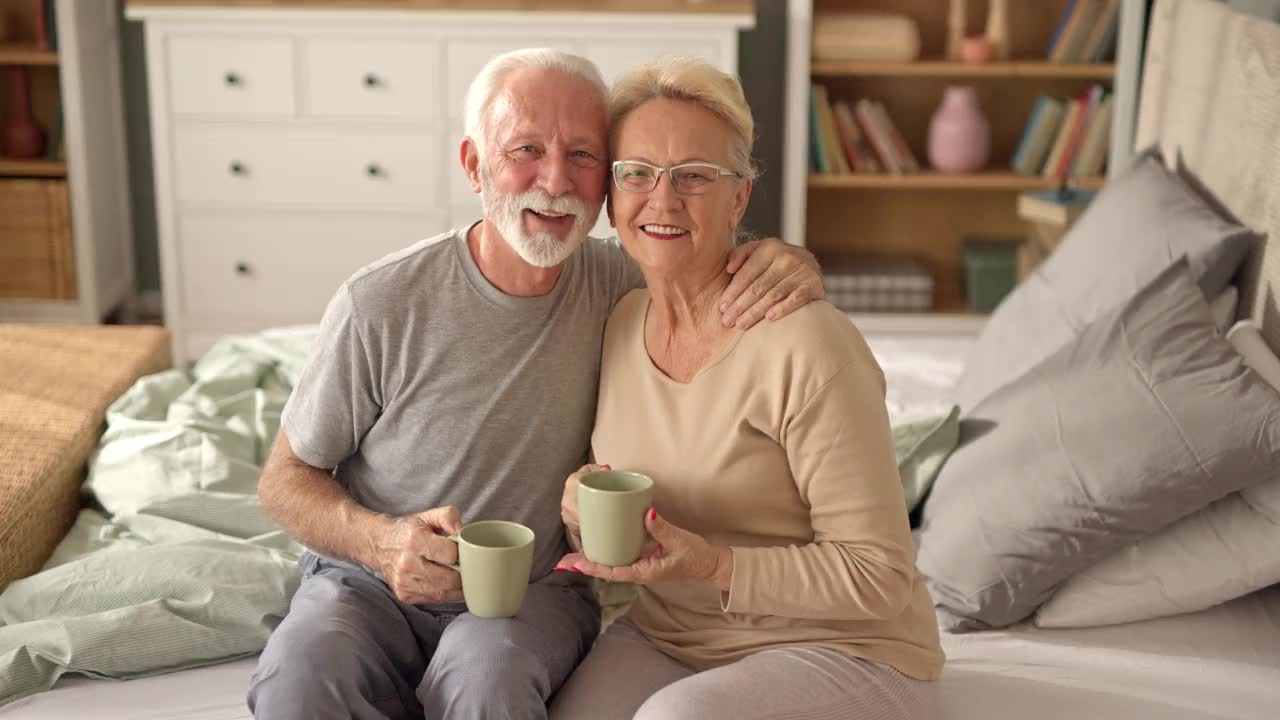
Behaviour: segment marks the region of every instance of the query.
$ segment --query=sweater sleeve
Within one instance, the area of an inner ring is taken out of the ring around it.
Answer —
[[[734,565],[731,588],[722,601],[724,611],[808,619],[883,620],[898,616],[910,601],[917,575],[907,513],[884,398],[883,374],[868,351],[865,356],[847,363],[784,424],[781,438],[797,488],[809,509],[814,539],[809,544],[764,548],[733,547]]]

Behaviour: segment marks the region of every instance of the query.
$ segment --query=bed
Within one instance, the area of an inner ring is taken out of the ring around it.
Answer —
[[[1280,585],[1202,612],[1125,625],[1071,630],[1043,630],[1027,624],[1007,630],[942,636],[948,662],[940,687],[944,717],[956,720],[996,720],[1020,718],[1161,718],[1169,720],[1260,720],[1274,718],[1280,705]],[[243,698],[256,662],[254,655],[215,665],[120,683],[66,676],[50,691],[23,699],[0,709],[0,719],[29,720],[80,717],[88,706],[99,720],[243,720],[251,717]],[[868,336],[869,341],[886,374],[889,410],[896,419],[931,414],[947,404],[946,392],[961,371],[970,339],[959,337]]]
[[[1140,622],[1084,629],[1050,630],[1024,623],[1001,630],[943,635],[948,661],[940,687],[945,717],[960,720],[1018,718],[1226,718],[1249,720],[1280,717],[1280,586],[1272,586],[1207,610]],[[1242,221],[1271,238],[1254,246],[1238,283],[1241,295],[1239,317],[1257,320],[1272,351],[1280,350],[1280,194],[1280,27],[1240,15],[1207,0],[1159,0],[1153,11],[1135,147],[1159,146],[1169,163],[1182,165]],[[229,720],[249,717],[243,698],[256,658],[252,654],[229,662],[121,683],[66,676],[53,689],[0,707],[0,718],[35,720],[84,716],[88,707],[96,718]],[[933,412],[949,404],[948,391],[961,372],[970,341],[963,337],[868,336],[887,377],[889,413],[895,419]]]

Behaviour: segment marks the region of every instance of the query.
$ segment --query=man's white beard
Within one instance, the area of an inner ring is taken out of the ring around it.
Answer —
[[[575,195],[565,195],[554,198],[544,191],[536,188],[515,195],[502,193],[496,189],[488,169],[482,162],[481,171],[482,199],[485,218],[494,225],[502,236],[524,261],[536,267],[549,268],[561,264],[578,248],[594,225],[601,209],[601,205],[593,206]],[[572,214],[575,220],[564,240],[551,233],[541,232],[530,234],[525,231],[522,214],[525,209],[558,214]]]

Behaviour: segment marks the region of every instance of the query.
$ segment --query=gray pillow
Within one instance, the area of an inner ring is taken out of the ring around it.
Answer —
[[[1061,582],[1113,552],[1230,493],[1280,474],[1280,394],[1245,364],[1237,351],[1217,332],[1208,305],[1183,260],[1167,269],[1130,301],[1101,316],[1072,341],[1022,377],[992,394],[962,422],[960,443],[941,470],[924,505],[918,562],[945,625],[957,630],[1008,626],[1029,616]]]
[[[1131,298],[1142,287],[1185,254],[1190,259],[1190,268],[1206,297],[1214,298],[1226,287],[1244,259],[1255,236],[1248,228],[1221,215],[1189,182],[1164,167],[1156,151],[1143,152],[1123,174],[1107,184],[1073,226],[1054,253],[1004,300],[988,321],[974,347],[955,391],[955,400],[966,413],[1000,386],[1017,378],[1066,343],[1099,314]]]

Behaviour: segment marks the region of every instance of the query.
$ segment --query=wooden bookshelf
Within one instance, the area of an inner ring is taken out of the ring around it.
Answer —
[[[65,178],[67,174],[67,164],[62,161],[36,160],[19,160],[0,157],[0,178],[16,178],[29,177],[52,178]]]
[[[0,44],[0,66],[56,66],[59,62],[58,53],[54,51],[41,49],[33,44]]]
[[[0,112],[9,123],[15,111],[25,115],[13,83],[27,86],[32,121],[44,134],[44,150],[36,158],[22,159],[0,155],[0,322],[44,322],[94,324],[102,321],[133,295],[133,236],[127,209],[129,195],[119,54],[119,0],[0,0],[0,88],[4,89]]]
[[[966,239],[980,237],[1015,239],[1025,238],[1030,229],[1016,214],[1019,193],[1058,187],[1057,179],[1013,173],[1009,165],[1038,97],[1073,98],[1098,83],[1120,96],[1126,91],[1125,104],[1117,103],[1113,123],[1130,129],[1137,81],[1127,54],[1117,49],[1116,62],[1060,63],[1046,59],[1054,33],[1071,0],[1009,0],[1010,60],[975,65],[946,58],[949,0],[800,0],[788,7],[797,24],[788,36],[788,126],[800,129],[789,138],[784,183],[784,236],[793,235],[820,257],[896,256],[912,258],[927,267],[934,280],[934,308],[928,313],[857,313],[884,320],[871,325],[879,329],[932,332],[950,324],[967,333],[981,326],[985,316],[970,313],[965,303],[963,250]],[[831,101],[871,98],[881,102],[923,171],[909,174],[813,174],[810,166],[809,86],[822,83]],[[908,62],[832,61],[812,58],[812,24],[826,12],[900,12],[915,21],[920,37],[920,59]],[[948,86],[971,85],[991,128],[990,157],[984,168],[974,174],[950,175],[931,170],[928,154],[929,124]],[[1130,0],[1122,0],[1118,43],[1141,39],[1141,17],[1135,23]],[[988,0],[968,0],[967,36],[982,34],[987,18]],[[1105,184],[1105,177],[1070,178],[1071,187],[1098,190]],[[803,199],[793,211],[785,199],[794,196]],[[1107,147],[1116,148],[1114,132]]]
[[[816,61],[812,64],[811,75],[817,78],[829,78],[871,76],[902,77],[977,78],[1025,78],[1032,79],[1051,78],[1090,79],[1103,80],[1113,78],[1116,72],[1115,65],[1110,63],[1086,64],[1065,64],[1035,61],[1027,61],[981,64],[972,64],[939,60],[908,62],[844,62]]]
[[[1009,172],[992,171],[969,175],[950,175],[928,171],[900,175],[882,174],[824,175],[809,175],[808,186],[812,189],[866,189],[1011,191],[1039,190],[1057,187],[1058,183],[1055,179],[1037,176],[1024,176]],[[1072,187],[1096,189],[1103,185],[1105,178],[1100,177],[1073,178],[1067,183]]]

